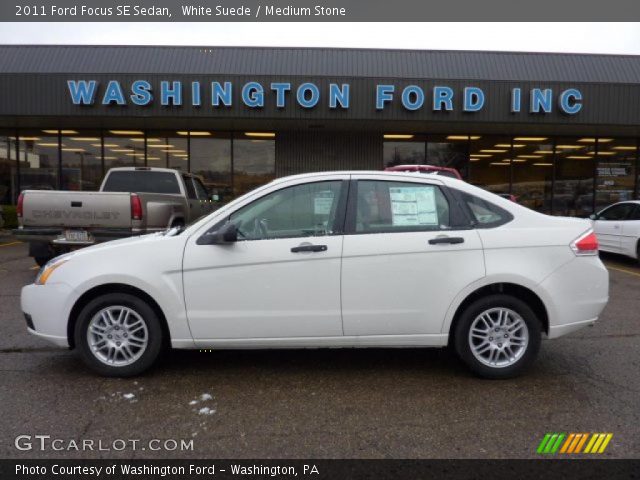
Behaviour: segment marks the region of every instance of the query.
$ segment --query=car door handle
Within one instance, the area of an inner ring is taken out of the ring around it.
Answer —
[[[442,237],[437,237],[429,240],[428,242],[430,245],[447,244],[459,244],[464,243],[464,238],[460,237],[454,237],[440,236]]]
[[[295,247],[291,248],[291,252],[293,253],[306,252],[318,252],[327,251],[327,248],[328,249],[326,245],[302,245]]]

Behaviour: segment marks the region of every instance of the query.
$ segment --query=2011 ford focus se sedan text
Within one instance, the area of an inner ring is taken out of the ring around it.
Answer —
[[[278,179],[243,196],[185,228],[104,243],[58,257],[42,268],[34,283],[22,289],[22,306],[30,332],[63,347],[75,348],[88,365],[105,376],[136,376],[151,366],[165,348],[213,348],[420,347],[454,347],[461,359],[478,375],[499,379],[519,374],[534,361],[543,336],[555,338],[594,323],[608,301],[608,273],[598,257],[598,243],[588,220],[549,217],[456,179],[412,173],[378,172],[338,172],[308,174]]]

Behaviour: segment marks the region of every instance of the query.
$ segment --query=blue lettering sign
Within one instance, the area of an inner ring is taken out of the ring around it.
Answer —
[[[343,84],[340,86],[336,84],[331,83],[329,86],[329,108],[333,109],[337,108],[337,104],[340,103],[341,108],[345,109],[349,109],[350,97],[350,84]]]
[[[212,106],[219,107],[221,104],[228,107],[232,106],[232,82],[225,82],[223,87],[219,82],[212,82]]]
[[[261,84],[257,82],[249,82],[243,86],[242,93],[242,99],[245,105],[251,108],[260,108],[264,106],[264,92],[263,88]]]
[[[132,93],[130,96],[132,102],[137,105],[141,106],[148,105],[152,100],[151,87],[150,83],[144,80],[137,80],[132,83],[131,89]]]
[[[299,86],[297,90],[297,100],[300,105],[304,108],[311,108],[316,106],[319,100],[320,94],[318,87],[312,83],[304,83]],[[307,93],[310,93],[310,95],[307,99]]]
[[[165,81],[161,81],[161,104],[164,106],[169,106],[171,100],[171,105],[178,106],[182,105],[182,85],[180,81],[175,81],[171,82]]]
[[[392,85],[377,85],[376,92],[376,109],[380,110],[384,109],[385,103],[390,102],[393,98],[393,94],[396,88]]]
[[[433,90],[433,111],[441,111],[444,107],[444,110],[449,111],[453,111],[453,91],[450,87],[442,86],[435,86]]]
[[[415,85],[411,85],[404,88],[402,94],[401,98],[402,104],[406,109],[411,110],[417,110],[423,106],[425,97],[424,92],[421,88]]]
[[[97,84],[95,80],[88,81],[84,80],[76,81],[70,79],[67,83],[73,105],[91,105],[94,103]]]
[[[521,88],[514,88],[512,89],[511,100],[511,112],[514,113],[519,113],[521,110]]]
[[[552,103],[553,93],[551,89],[546,89],[542,90],[538,88],[533,88],[530,93],[530,113],[539,113],[541,109],[545,113],[550,113],[552,110]]]
[[[464,89],[463,110],[466,112],[475,112],[479,111],[483,108],[485,100],[485,96],[483,90],[477,87],[467,87]]]
[[[581,110],[582,106],[582,95],[580,91],[576,89],[567,89],[560,94],[559,99],[559,106],[562,111],[567,114],[572,115],[576,114]]]
[[[285,93],[291,90],[291,83],[271,83],[271,89],[276,92],[276,104],[277,108],[285,108]]]
[[[119,82],[114,80],[110,80],[108,84],[105,91],[102,102],[103,105],[109,105],[114,102],[119,105],[125,105],[126,103],[122,89]]]
[[[200,82],[198,81],[193,81],[191,87],[191,102],[193,106],[201,106],[201,95]]]

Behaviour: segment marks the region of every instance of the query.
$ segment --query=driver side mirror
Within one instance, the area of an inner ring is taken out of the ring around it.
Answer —
[[[238,238],[238,231],[236,225],[230,222],[228,222],[221,227],[216,231],[204,233],[195,243],[199,245],[218,245],[231,244],[237,242]]]
[[[588,217],[592,220],[597,220],[598,218],[597,214],[592,214]]]

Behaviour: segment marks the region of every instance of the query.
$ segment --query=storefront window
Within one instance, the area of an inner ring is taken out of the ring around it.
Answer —
[[[28,131],[19,131],[19,162],[20,186],[21,190],[33,189],[42,190],[51,190],[58,189],[59,145],[58,130],[38,130]]]
[[[384,134],[383,158],[385,167],[412,164],[426,164],[426,136],[407,134]]]
[[[451,135],[441,135],[443,136],[428,135],[426,163],[430,165],[449,167],[457,169],[461,174],[463,178],[467,178],[468,174],[469,142],[470,138],[478,140],[481,136]]]
[[[585,217],[593,213],[594,195],[594,174],[596,145],[594,139],[583,137],[557,137],[556,142],[555,187],[553,202],[553,213],[557,215]]]
[[[236,134],[233,140],[233,153],[234,195],[239,196],[272,180],[275,176],[275,134],[269,133],[250,133]]]
[[[190,167],[192,173],[199,176],[209,191],[209,194],[218,196],[219,201],[224,202],[228,201],[232,196],[231,159],[231,135],[214,132],[192,132],[190,138]]]
[[[101,131],[68,131],[62,130],[61,150],[62,168],[61,186],[62,190],[98,190],[103,176],[102,169]]]
[[[512,154],[511,149],[511,138],[498,136],[473,136],[469,142],[469,182],[480,187],[495,193],[510,193],[510,170]]]
[[[637,147],[636,139],[598,138],[597,161],[596,200],[596,211],[617,202],[633,199],[636,173]]]
[[[547,137],[517,137],[513,140],[512,185],[512,193],[516,198],[517,202],[531,209],[545,213],[550,213],[551,209],[554,151],[553,141]]]
[[[111,168],[135,166],[145,166],[145,143],[144,132],[140,130],[108,130],[104,132],[104,158],[102,159],[104,163],[105,173]]]
[[[184,172],[188,172],[189,156],[188,131],[152,131],[148,133],[147,142],[147,165],[153,167],[172,168]]]
[[[0,131],[0,205],[5,204],[10,204],[14,203],[17,196],[17,176],[16,168],[17,166],[15,150],[15,140],[11,132],[6,132]]]

